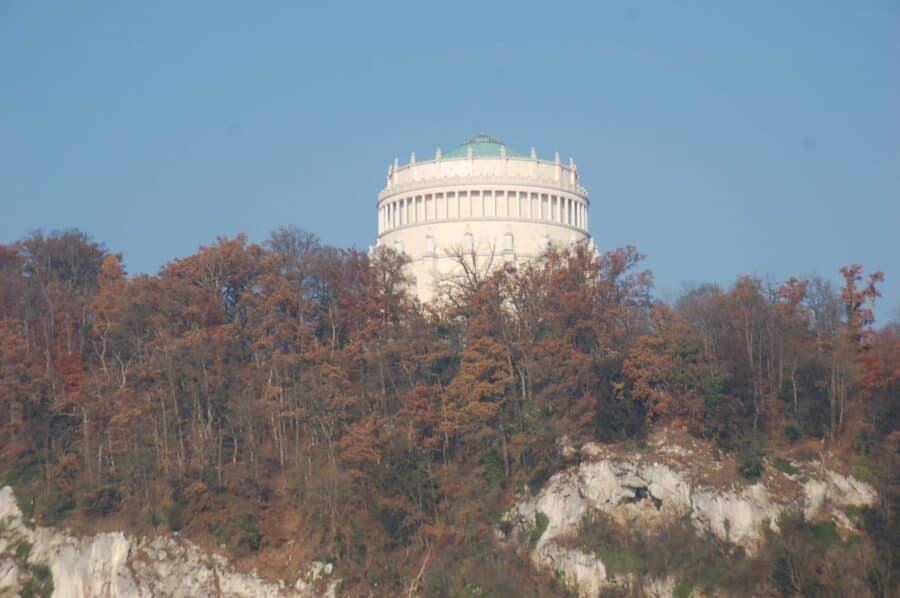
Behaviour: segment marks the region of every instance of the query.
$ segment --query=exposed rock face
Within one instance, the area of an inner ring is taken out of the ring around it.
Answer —
[[[582,462],[554,475],[536,495],[524,497],[504,518],[513,525],[512,537],[534,537],[535,522],[546,517],[546,526],[530,554],[533,564],[561,573],[584,596],[596,596],[603,588],[629,583],[627,579],[611,578],[599,557],[569,547],[562,539],[574,537],[584,516],[596,510],[631,528],[650,531],[666,522],[687,516],[698,533],[709,533],[730,544],[742,547],[752,555],[765,539],[764,526],[777,533],[777,521],[784,511],[802,510],[807,518],[832,519],[840,526],[849,526],[849,522],[840,508],[849,505],[866,505],[875,502],[875,491],[867,484],[823,467],[794,464],[799,472],[792,476],[770,468],[759,482],[749,485],[716,486],[697,472],[717,468],[714,462],[706,462],[689,448],[662,443],[651,452],[626,455],[607,451],[599,445],[587,445],[581,449]],[[669,588],[671,581],[657,580],[642,590],[647,594],[656,595],[656,587]]]
[[[601,590],[608,585],[606,569],[601,560],[592,555],[573,549],[561,546],[554,542],[548,541],[539,543],[532,556],[534,562],[557,571],[563,572],[567,579],[577,582],[580,591],[583,595],[594,596],[598,595]]]
[[[19,594],[24,583],[43,567],[49,568],[52,577],[54,598],[182,597],[207,596],[232,597],[286,597],[311,598],[315,596],[335,596],[338,581],[315,583],[331,573],[331,564],[315,563],[297,579],[293,588],[288,588],[282,583],[266,582],[254,574],[242,574],[235,571],[223,556],[207,553],[188,541],[168,536],[131,538],[120,532],[98,534],[84,538],[77,538],[65,532],[50,528],[26,526],[11,487],[0,488],[0,596],[14,596]]]

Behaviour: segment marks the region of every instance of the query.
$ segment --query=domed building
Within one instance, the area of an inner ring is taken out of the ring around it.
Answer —
[[[433,159],[419,162],[413,152],[408,164],[400,165],[398,158],[389,166],[386,186],[378,195],[378,246],[387,246],[406,253],[411,260],[410,273],[415,277],[417,296],[424,301],[431,301],[440,291],[440,287],[464,276],[466,270],[483,274],[503,264],[520,264],[541,254],[551,244],[563,246],[582,241],[591,242],[588,227],[589,200],[587,190],[580,186],[575,161],[563,164],[557,152],[553,161],[539,159],[534,148],[527,154],[508,147],[501,140],[480,133],[445,153],[438,149]]]

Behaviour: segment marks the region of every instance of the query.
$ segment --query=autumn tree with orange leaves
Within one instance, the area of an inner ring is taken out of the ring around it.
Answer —
[[[299,559],[313,554],[338,565],[349,588],[377,587],[385,595],[400,595],[417,586],[437,595],[462,595],[474,586],[524,594],[536,583],[552,594],[552,583],[524,566],[496,540],[500,516],[521,493],[536,492],[571,459],[558,446],[638,440],[660,427],[675,427],[736,454],[808,440],[889,462],[889,439],[897,436],[897,327],[875,328],[871,308],[884,278],[880,271],[865,277],[861,266],[844,267],[842,289],[822,277],[789,278],[780,284],[744,275],[729,286],[699,285],[668,305],[652,297],[652,273],[641,268],[642,255],[632,246],[599,254],[585,244],[556,248],[525,264],[477,262],[436,301],[425,306],[415,299],[404,255],[383,247],[370,253],[324,246],[314,235],[286,226],[258,244],[243,235],[222,239],[166,264],[154,275],[127,276],[123,259],[79,231],[36,233],[0,249],[0,450],[6,479],[32,494],[39,522],[93,521],[112,516],[134,531],[177,530],[264,565],[287,553]],[[866,529],[893,529],[889,509],[881,510]],[[889,565],[875,571],[889,581]]]

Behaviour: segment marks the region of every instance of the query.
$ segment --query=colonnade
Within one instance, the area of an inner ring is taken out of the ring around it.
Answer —
[[[470,219],[510,219],[552,222],[588,231],[588,206],[584,198],[530,191],[508,190],[463,190],[413,195],[383,200],[379,205],[379,234],[397,228],[427,222],[448,221]]]

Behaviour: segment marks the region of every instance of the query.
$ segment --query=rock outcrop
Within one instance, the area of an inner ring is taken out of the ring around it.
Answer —
[[[0,597],[20,595],[25,586],[48,587],[51,579],[54,598],[184,597],[209,596],[242,598],[259,597],[296,597],[335,596],[338,580],[325,580],[332,572],[331,564],[314,562],[297,579],[292,587],[263,580],[256,575],[236,572],[224,556],[208,553],[182,538],[167,536],[133,538],[120,532],[106,533],[80,538],[56,529],[27,526],[12,490],[9,486],[0,489]]]
[[[789,463],[791,474],[769,467],[757,483],[717,485],[709,474],[722,465],[689,447],[674,445],[669,441],[660,441],[654,450],[625,454],[593,444],[582,447],[580,451],[581,462],[555,474],[538,493],[523,497],[505,517],[506,541],[518,540],[522,544],[531,544],[530,558],[537,567],[547,568],[562,576],[584,596],[596,596],[602,589],[629,582],[609,575],[600,557],[573,549],[571,540],[577,533],[580,522],[588,514],[600,512],[631,529],[651,531],[665,523],[687,518],[698,533],[708,533],[731,545],[739,546],[752,556],[765,540],[764,527],[778,533],[778,518],[787,511],[803,512],[807,519],[831,519],[840,527],[849,528],[851,524],[841,509],[849,505],[861,506],[873,503],[876,497],[873,489],[865,483],[827,468],[822,463],[812,464]],[[652,585],[668,588],[672,582],[656,579]],[[644,587],[645,594],[656,595],[652,587]],[[571,447],[564,447],[564,453],[573,454]]]

